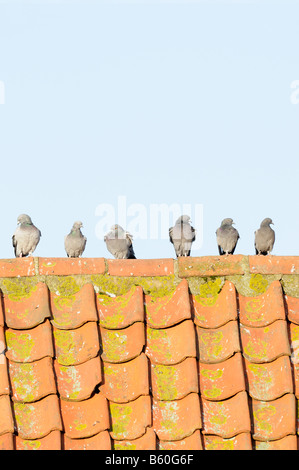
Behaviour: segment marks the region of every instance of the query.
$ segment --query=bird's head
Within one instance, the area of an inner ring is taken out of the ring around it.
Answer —
[[[22,215],[19,215],[17,220],[17,224],[21,224],[25,223],[31,225],[32,225],[32,221],[29,215],[25,214],[20,214]]]

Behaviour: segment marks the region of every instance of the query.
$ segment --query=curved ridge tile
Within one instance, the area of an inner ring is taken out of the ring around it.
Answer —
[[[184,279],[180,283],[172,294],[159,298],[148,295],[145,295],[145,302],[146,320],[148,327],[155,328],[166,328],[177,324],[184,320],[191,319],[191,313],[188,282]]]
[[[234,284],[229,281],[225,281],[221,291],[217,296],[209,297],[202,297],[199,295],[192,295],[191,297],[193,314],[194,314],[194,321],[197,326],[205,328],[217,328],[224,325],[231,320],[237,320],[237,307],[236,292]]]
[[[244,390],[229,399],[219,402],[202,399],[203,413],[203,421],[204,425],[203,432],[205,434],[210,434],[219,436],[223,438],[231,438],[242,433],[251,433],[251,422],[250,418],[247,394]]]
[[[165,441],[175,441],[184,439],[194,433],[195,430],[201,429],[202,425],[201,420],[201,411],[198,393],[191,393],[180,400],[168,401],[160,401],[153,399],[153,426],[159,439]]]
[[[286,295],[285,294],[285,299],[287,312],[287,316],[289,321],[299,325],[299,298],[293,297]]]
[[[55,328],[53,329],[55,353],[58,363],[65,366],[76,365],[80,364],[98,355],[100,348],[98,327],[96,322],[89,322],[84,324],[80,327],[72,330],[64,330]]]
[[[258,327],[264,327],[271,324],[277,320],[285,320],[286,318],[284,304],[283,294],[281,285],[279,281],[273,281],[268,288],[265,293],[255,297],[246,297],[242,295],[239,295],[240,322],[245,326]]]
[[[113,330],[100,327],[100,331],[102,348],[102,352],[101,357],[104,362],[119,363],[128,361],[140,355],[143,349],[145,342],[145,331],[144,324],[140,322],[136,322],[126,328],[118,330]]]
[[[96,298],[96,302],[101,326],[110,329],[121,329],[129,326],[136,322],[144,322],[144,305],[143,290],[141,286],[133,286],[128,292],[120,296],[112,297],[102,294],[97,294]]]
[[[14,433],[14,424],[11,405],[10,397],[7,395],[2,395],[4,396],[0,396],[0,435],[2,435],[8,433]]]
[[[147,326],[147,341],[145,353],[153,363],[158,364],[170,365],[179,363],[187,357],[196,357],[195,331],[192,320],[186,320],[179,324],[165,329],[153,329]]]
[[[110,426],[108,408],[108,403],[103,394],[99,393],[88,399],[79,402],[60,400],[62,419],[66,436],[73,439],[90,437],[103,431],[108,430]]]
[[[48,396],[38,401],[31,403],[24,403],[14,402],[14,410],[16,421],[18,436],[23,439],[39,439],[49,434],[51,431],[56,430],[62,431],[62,425],[58,399],[57,395],[48,395]]]
[[[105,430],[93,436],[86,438],[72,439],[64,435],[64,449],[69,451],[70,450],[81,450],[79,451],[86,450],[111,450],[111,441],[110,437],[109,432]]]
[[[52,292],[50,294],[50,301],[53,318],[51,322],[57,329],[75,329],[81,326],[87,322],[97,322],[98,318],[96,309],[95,296],[93,285],[89,283],[83,285],[79,292],[77,292],[72,295],[64,296],[63,294]]]
[[[44,322],[45,319],[51,317],[51,314],[49,306],[49,293],[47,285],[43,282],[39,282],[31,291],[30,295],[25,297],[21,297],[17,300],[15,300],[8,295],[4,295],[5,322],[9,328],[20,329],[27,329],[32,328]]]
[[[17,363],[9,360],[9,370],[12,392],[12,400],[26,403],[38,400],[50,394],[56,394],[56,384],[54,376],[52,358],[48,357],[29,363]]]
[[[156,450],[156,435],[154,429],[148,427],[144,435],[136,439],[132,440],[124,440],[118,441],[114,440],[113,446],[114,450],[118,451],[127,450]]]
[[[270,402],[260,401],[253,399],[252,401],[253,417],[253,437],[255,440],[270,441],[280,439],[290,434],[296,434],[296,402],[294,394],[287,394],[282,397]]]
[[[175,365],[151,364],[151,378],[152,394],[155,399],[164,401],[168,401],[180,399],[193,392],[197,394],[199,390],[198,383],[197,360],[192,357],[188,357],[181,362]]]
[[[245,359],[245,366],[248,383],[248,392],[251,397],[257,400],[270,401],[278,398],[287,393],[293,393],[293,380],[289,356],[281,356],[272,362],[259,364],[251,363]]]
[[[241,353],[237,353],[228,359],[220,363],[212,364],[207,364],[199,363],[199,378],[201,395],[208,400],[220,401],[231,397],[241,391],[245,391],[246,389],[242,357]]]
[[[46,356],[53,357],[54,353],[53,346],[52,332],[50,322],[46,318],[45,322],[31,329],[25,330],[19,330],[8,328],[5,333],[7,349],[6,356],[9,360],[16,362],[32,362],[41,359]]]
[[[112,363],[104,363],[104,383],[100,388],[101,392],[105,395],[108,400],[119,403],[125,403],[134,400],[142,395],[149,395],[149,381],[148,360],[144,353],[141,353],[140,355],[130,361],[118,364]]]
[[[291,354],[286,321],[282,320],[278,320],[268,326],[264,327],[246,327],[240,324],[240,329],[243,354],[246,359],[251,362],[257,363],[270,362],[283,355],[290,356]]]
[[[64,366],[59,364],[57,360],[55,360],[54,365],[58,390],[60,397],[65,400],[76,401],[87,399],[91,396],[95,389],[102,381],[101,360],[99,356],[90,359],[83,363],[76,365]]]
[[[186,450],[190,451],[199,450],[203,450],[202,442],[202,438],[200,430],[195,430],[193,434],[184,438],[184,439],[179,440],[175,441],[164,441],[160,440],[159,443],[159,450],[182,451]]]
[[[110,434],[112,439],[117,440],[134,440],[144,435],[146,428],[151,426],[152,417],[151,416],[151,398],[148,396],[141,396],[133,401],[123,404],[109,402],[111,421],[111,429]]]
[[[57,450],[61,450],[62,445],[61,444],[61,440],[62,440],[60,431],[54,430],[46,436],[39,439],[23,439],[18,436],[15,437],[15,442],[16,450],[44,450],[48,451]]]
[[[288,435],[281,439],[272,441],[255,441],[255,449],[258,450],[276,450],[278,451],[283,450],[287,450],[291,451],[292,450],[298,450],[298,446],[297,443],[298,439],[296,435]]]
[[[199,352],[199,360],[203,363],[217,363],[225,360],[232,356],[237,352],[240,352],[241,348],[239,338],[239,330],[237,321],[230,321],[221,327],[213,329],[207,329],[196,326],[198,348]]]
[[[220,436],[210,435],[204,435],[205,450],[237,450],[241,451],[246,450],[252,450],[252,442],[250,433],[241,433],[231,438],[221,438]]]

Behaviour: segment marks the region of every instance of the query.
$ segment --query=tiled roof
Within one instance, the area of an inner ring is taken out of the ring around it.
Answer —
[[[299,380],[299,257],[257,256],[233,256],[150,260],[126,260],[43,258],[26,258],[0,261],[0,286],[2,298],[0,305],[0,449],[82,449],[193,450],[232,449],[241,450],[264,449],[297,449]]]

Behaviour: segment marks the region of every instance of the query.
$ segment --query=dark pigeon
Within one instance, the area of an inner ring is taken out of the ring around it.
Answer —
[[[260,227],[255,233],[255,250],[256,254],[261,255],[269,255],[273,248],[275,240],[275,234],[274,230],[270,226],[271,224],[274,225],[271,218],[265,218],[261,223]]]
[[[234,224],[233,219],[227,218],[222,221],[221,226],[217,229],[216,234],[217,243],[220,256],[221,255],[226,255],[233,254],[235,250],[239,237],[239,233],[232,225]]]
[[[83,225],[81,221],[74,222],[74,223],[70,232],[65,238],[65,249],[68,257],[76,258],[81,257],[84,251],[86,246],[87,238],[82,234],[81,229]]]
[[[182,215],[184,216],[179,217],[176,222],[174,226],[169,229],[169,237],[171,242],[174,246],[175,252],[177,257],[186,256],[184,257],[190,256],[192,243],[193,243],[196,237],[196,231],[191,225],[190,221],[190,217],[186,215]]]
[[[29,215],[25,214],[21,214],[18,218],[17,221],[18,226],[12,238],[12,243],[14,248],[14,252],[16,257],[21,257],[32,256],[32,254],[35,250],[40,240],[41,234],[40,230],[33,224],[31,219]]]
[[[134,252],[132,243],[133,237],[120,226],[116,224],[116,225],[112,226],[109,232],[104,238],[108,251],[117,259],[137,259]]]

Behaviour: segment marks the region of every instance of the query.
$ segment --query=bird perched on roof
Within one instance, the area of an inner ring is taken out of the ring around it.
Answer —
[[[18,225],[12,238],[12,243],[14,248],[14,252],[16,257],[21,257],[32,256],[32,254],[35,250],[40,240],[41,234],[40,230],[33,224],[31,219],[29,215],[25,214],[20,214],[17,220]]]
[[[196,237],[196,230],[191,226],[190,217],[187,215],[181,215],[176,221],[174,226],[169,229],[169,237],[171,242],[174,246],[175,252],[177,257],[186,256],[190,256],[191,248],[192,244]]]
[[[274,230],[270,226],[271,224],[274,225],[271,218],[265,218],[261,223],[259,229],[255,233],[255,250],[256,254],[261,255],[269,255],[272,251],[275,240],[275,234]]]
[[[73,225],[71,230],[69,234],[65,236],[64,246],[68,257],[76,258],[81,257],[84,251],[86,246],[87,238],[82,234],[81,229],[83,225],[81,221],[76,221]]]
[[[117,259],[136,259],[136,257],[133,248],[132,242],[133,238],[132,235],[127,232],[120,226],[116,224],[112,226],[109,232],[104,237],[108,251]]]
[[[216,230],[216,236],[219,253],[220,255],[224,255],[233,254],[235,250],[239,238],[239,232],[232,226],[234,223],[232,218],[226,218],[221,222],[221,226]]]

